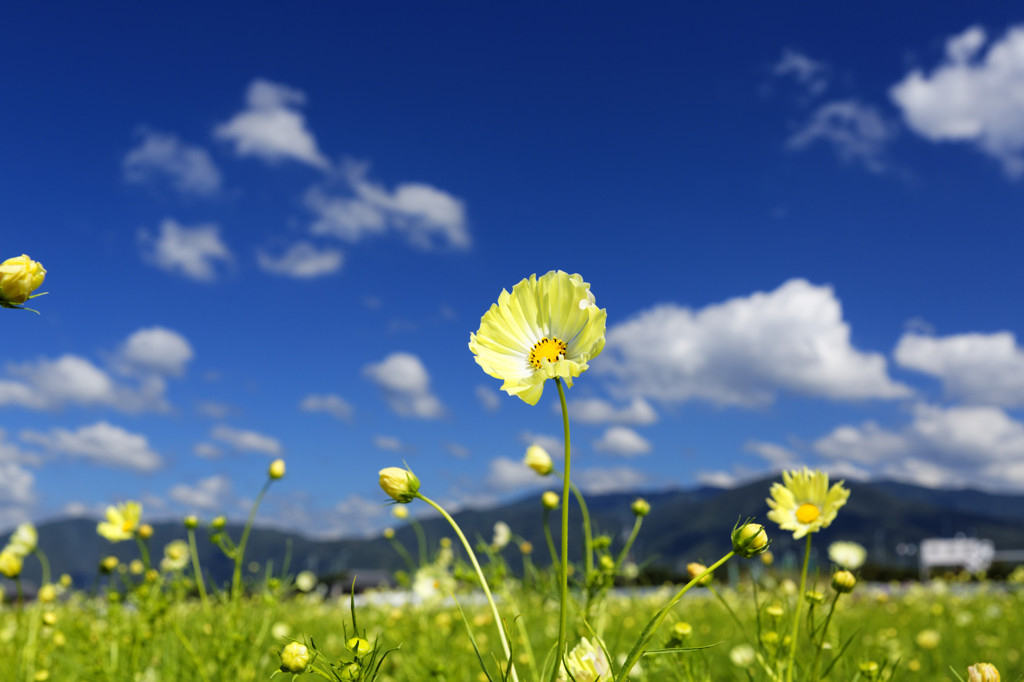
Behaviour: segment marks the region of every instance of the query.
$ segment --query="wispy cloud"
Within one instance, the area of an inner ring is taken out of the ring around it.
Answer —
[[[158,233],[154,235],[146,228],[141,229],[138,235],[144,260],[166,271],[184,276],[195,281],[212,282],[217,278],[216,262],[233,263],[233,256],[225,243],[221,240],[219,228],[216,224],[201,224],[190,227],[185,226],[172,219],[166,219],[161,223]]]
[[[339,249],[325,248],[319,248],[310,242],[302,241],[290,246],[284,253],[275,257],[263,251],[258,252],[257,258],[260,268],[268,272],[298,279],[311,279],[336,273],[341,270],[344,260],[343,254]]]
[[[193,486],[182,483],[173,486],[168,492],[168,496],[175,501],[194,511],[215,511],[224,509],[228,507],[231,488],[230,480],[225,476],[215,475],[200,480]]]
[[[273,456],[282,454],[283,448],[281,444],[276,438],[255,431],[238,429],[222,424],[215,427],[210,434],[211,438],[228,444],[234,449],[241,452],[255,452]]]
[[[221,173],[205,149],[181,142],[177,136],[144,129],[138,145],[127,153],[122,162],[123,175],[127,182],[145,184],[155,182],[167,182],[176,190],[184,194],[207,196],[219,193],[222,183]]]
[[[146,437],[140,434],[133,433],[103,420],[92,425],[81,427],[73,431],[62,428],[55,428],[46,433],[32,430],[25,430],[18,435],[23,441],[40,445],[53,453],[83,458],[98,464],[147,472],[153,471],[160,467],[162,459],[150,446]]]
[[[886,157],[887,147],[897,134],[897,127],[886,121],[876,108],[853,99],[827,102],[816,109],[805,123],[786,140],[786,148],[793,150],[803,150],[819,141],[830,146],[843,162],[857,164],[874,173],[883,173],[891,167]]]
[[[351,404],[339,396],[334,394],[325,394],[323,395],[311,394],[304,397],[300,404],[300,409],[307,412],[323,412],[343,421],[350,421],[353,415],[354,410]]]

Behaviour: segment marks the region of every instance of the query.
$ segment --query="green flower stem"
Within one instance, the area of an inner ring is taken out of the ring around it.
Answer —
[[[139,548],[140,554],[144,565],[147,570],[151,568],[150,557],[148,549],[144,540],[135,532],[134,538]]]
[[[822,630],[811,668],[811,675],[813,680],[816,677],[819,660],[824,644],[826,635],[839,598],[841,593],[837,591],[833,600]]]
[[[191,560],[196,584],[204,610],[209,610],[208,596],[206,591],[205,582],[199,560],[194,528],[188,527],[187,530],[189,547],[191,556]]]
[[[543,524],[545,537],[551,557],[551,562],[553,566],[558,564],[559,560],[557,552],[554,543],[550,528],[549,521],[550,510],[544,507],[543,518]]]
[[[617,575],[637,536],[641,527],[643,518],[642,516],[637,516],[635,519],[634,525],[630,535],[621,550],[614,566],[614,573]]]
[[[505,633],[503,623],[485,577],[474,552],[469,542],[458,525],[446,510],[432,500],[418,492],[414,495],[431,506],[442,515],[455,531],[469,557],[479,579],[486,598],[489,604],[506,658],[509,663],[513,682],[519,682],[516,669],[512,660],[511,649]]]
[[[50,565],[45,553],[37,546],[33,551],[41,566],[41,585],[45,585],[50,583],[51,577]]]
[[[416,518],[410,518],[409,523],[413,528],[416,534],[418,546],[419,564],[420,566],[424,566],[428,564],[427,548],[427,544],[424,530],[421,523]]]
[[[628,679],[629,673],[639,660],[645,651],[647,646],[668,614],[675,605],[693,586],[698,584],[705,577],[725,563],[735,555],[735,551],[731,551],[691,580],[661,609],[650,620],[637,640],[615,678],[615,682],[624,682]]]
[[[402,557],[410,571],[410,578],[415,574],[417,567],[412,557],[403,545],[395,538],[389,538],[389,542],[398,554]]]
[[[238,545],[233,553],[234,555],[234,569],[232,581],[231,595],[232,599],[236,599],[240,596],[241,582],[241,573],[247,541],[258,509],[261,503],[274,479],[268,477],[256,499],[252,507],[245,527]]]
[[[581,512],[582,523],[584,534],[584,550],[585,576],[592,574],[594,568],[593,551],[593,538],[589,511],[584,498],[577,486],[570,481],[570,489],[579,504]]]
[[[564,439],[564,461],[561,524],[561,545],[559,577],[559,592],[560,600],[558,637],[556,655],[556,663],[553,667],[550,680],[554,681],[565,653],[566,645],[568,610],[568,501],[570,492],[571,456],[570,429],[565,395],[563,385],[559,377],[554,377],[555,382],[558,389],[563,419]]]
[[[797,596],[797,602],[795,610],[792,630],[791,635],[791,643],[786,672],[786,682],[792,682],[796,653],[800,619],[806,586],[806,581],[808,570],[812,536],[808,533],[806,536],[806,541],[803,564],[799,589]]]

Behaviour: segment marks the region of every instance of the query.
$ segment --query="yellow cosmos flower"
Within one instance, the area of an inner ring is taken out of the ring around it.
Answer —
[[[42,284],[45,278],[46,272],[42,265],[23,254],[23,255],[5,260],[0,266],[0,306],[11,308],[18,307],[32,297],[32,293]]]
[[[843,487],[842,480],[829,488],[829,479],[827,474],[818,470],[812,471],[805,467],[801,470],[783,471],[783,484],[774,483],[770,490],[771,497],[766,500],[771,510],[767,513],[768,518],[777,523],[781,529],[793,531],[796,540],[812,532],[816,532],[829,526],[835,518],[838,511],[847,501],[850,491]]]
[[[490,375],[504,381],[501,389],[533,406],[541,397],[545,380],[557,377],[565,380],[567,386],[572,387],[572,379],[588,369],[588,362],[602,352],[605,342],[606,310],[597,308],[590,286],[577,274],[571,275],[561,271],[551,271],[539,278],[535,275],[516,284],[510,293],[503,290],[498,300],[482,317],[479,330],[471,335],[469,346],[478,364]]]
[[[565,682],[571,678],[577,682],[601,682],[612,679],[611,669],[600,641],[591,642],[584,636],[580,642],[569,653],[561,665],[558,682]]]
[[[142,507],[139,502],[129,501],[115,506],[108,506],[106,513],[107,520],[98,524],[97,531],[101,536],[112,542],[117,542],[131,539],[137,530],[141,519]]]
[[[188,543],[180,539],[176,539],[167,544],[164,548],[164,556],[160,564],[160,569],[166,572],[183,570],[187,566],[190,559],[190,552]]]

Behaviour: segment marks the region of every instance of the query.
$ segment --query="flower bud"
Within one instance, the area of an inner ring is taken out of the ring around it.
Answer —
[[[139,537],[144,540],[151,538],[154,532],[152,525],[145,523],[140,525],[137,532]]]
[[[547,491],[542,494],[541,500],[543,507],[549,510],[553,510],[558,508],[560,501],[559,495],[553,491]]]
[[[522,554],[527,555],[532,554],[533,550],[533,546],[531,542],[525,540],[519,543],[519,549]]]
[[[733,531],[731,538],[734,551],[739,555],[746,558],[750,558],[764,552],[768,547],[769,543],[766,531],[762,525],[754,523],[747,523],[740,526]]]
[[[11,307],[25,303],[31,296],[32,292],[42,284],[45,278],[46,272],[42,265],[23,254],[23,255],[5,260],[0,266],[0,306]]]
[[[408,518],[409,513],[407,507],[403,506],[395,506],[392,510],[393,517],[400,520],[404,520]]]
[[[197,516],[193,515],[189,515],[184,518],[184,524],[185,528],[191,530],[197,528],[199,524],[199,520]]]
[[[769,550],[765,550],[760,556],[761,561],[763,565],[767,566],[771,566],[774,562],[774,554]]]
[[[968,668],[968,682],[1000,682],[1000,673],[991,663],[976,663]]]
[[[58,622],[58,616],[56,612],[47,610],[42,615],[42,621],[44,625],[52,627]]]
[[[215,531],[222,531],[226,526],[226,518],[223,516],[216,516],[211,522],[211,528]]]
[[[280,653],[281,666],[280,671],[288,673],[298,674],[305,671],[310,661],[310,654],[308,648],[300,642],[293,641],[286,645]]]
[[[692,562],[687,565],[687,572],[690,579],[694,580],[708,569],[704,564],[696,562]],[[702,578],[697,584],[701,586],[708,586],[712,581],[713,577],[713,573],[709,573]]]
[[[389,467],[379,471],[379,482],[382,489],[396,502],[407,504],[415,498],[420,486],[419,479],[409,470],[396,467]]]
[[[638,498],[632,502],[631,509],[633,514],[638,517],[644,517],[648,515],[650,511],[650,505],[644,498]]]
[[[346,642],[346,646],[358,659],[366,655],[372,651],[372,647],[366,639],[359,637],[352,637]]]
[[[361,668],[358,663],[353,662],[341,668],[340,674],[341,680],[351,681],[360,680]]]
[[[831,582],[833,589],[840,593],[850,593],[854,588],[857,581],[855,577],[851,572],[844,570],[836,572],[833,576]]]
[[[38,589],[37,598],[41,603],[51,603],[55,601],[58,595],[56,587],[52,584],[45,584]]]
[[[386,527],[382,533],[384,538],[389,539],[393,539],[395,536],[395,532],[394,528]]]
[[[116,570],[119,564],[119,559],[115,556],[110,555],[102,559],[99,566],[101,571],[106,574],[109,574]]]
[[[21,573],[23,565],[23,560],[21,556],[15,552],[5,548],[0,554],[0,573],[9,578],[13,579],[19,577]]]
[[[823,604],[825,600],[825,596],[821,592],[814,590],[807,590],[804,595],[806,601],[813,606]]]
[[[285,474],[286,467],[283,459],[274,459],[268,467],[268,475],[270,479],[275,480],[281,479]]]
[[[533,444],[527,448],[524,463],[541,476],[547,476],[552,472],[553,468],[552,458],[544,448],[537,444]]]

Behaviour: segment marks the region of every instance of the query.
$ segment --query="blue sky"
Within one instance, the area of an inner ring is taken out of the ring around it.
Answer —
[[[284,457],[289,473],[270,493],[260,520],[322,536],[368,534],[390,522],[375,472],[404,460],[420,477],[426,494],[457,507],[485,506],[541,489],[520,459],[532,441],[557,449],[561,429],[554,389],[534,408],[504,394],[476,365],[466,345],[486,308],[522,278],[556,268],[582,274],[608,315],[608,344],[569,393],[577,481],[591,492],[730,484],[806,463],[850,479],[893,478],[934,486],[1024,490],[1024,329],[1019,311],[1024,118],[1024,19],[998,3],[864,3],[846,8],[744,4],[730,8],[529,3],[510,7],[392,3],[261,5],[185,3],[167,13],[139,4],[6,7],[0,19],[2,259],[26,252],[49,270],[37,315],[3,310],[5,353],[0,380],[0,524],[101,512],[108,503],[139,498],[149,519],[244,514],[273,457]]]

